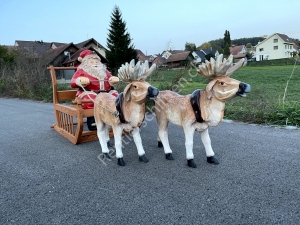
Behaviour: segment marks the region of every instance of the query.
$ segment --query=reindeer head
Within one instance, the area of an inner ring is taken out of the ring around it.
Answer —
[[[243,83],[237,80],[230,78],[230,75],[241,67],[244,63],[244,59],[241,60],[234,65],[232,65],[233,56],[232,55],[227,59],[223,58],[223,54],[218,55],[216,61],[211,57],[210,62],[206,60],[205,63],[202,63],[197,71],[200,75],[211,80],[208,84],[206,88],[207,97],[210,99],[214,96],[219,100],[223,101],[228,100],[236,96],[246,97],[246,93],[250,92],[251,88],[249,84]]]
[[[124,95],[125,101],[131,101],[135,102],[139,104],[143,103],[151,99],[155,99],[159,92],[158,89],[152,86],[144,80],[153,73],[156,68],[156,64],[154,64],[149,68],[149,64],[147,60],[143,64],[139,61],[135,66],[135,61],[134,59],[128,64],[127,62],[120,67],[118,71],[118,76],[121,81],[130,83],[125,87],[124,91]]]

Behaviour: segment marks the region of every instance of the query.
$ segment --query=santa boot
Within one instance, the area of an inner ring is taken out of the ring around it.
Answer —
[[[87,125],[89,130],[97,130],[97,129],[94,117],[87,117]]]

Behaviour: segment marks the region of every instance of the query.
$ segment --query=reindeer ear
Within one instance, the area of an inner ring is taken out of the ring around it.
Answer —
[[[125,101],[129,101],[131,96],[130,89],[132,85],[131,83],[127,85],[124,90]]]
[[[210,99],[212,98],[213,90],[212,91],[213,87],[217,81],[217,79],[213,79],[215,80],[210,81],[207,86],[206,89],[207,98]]]

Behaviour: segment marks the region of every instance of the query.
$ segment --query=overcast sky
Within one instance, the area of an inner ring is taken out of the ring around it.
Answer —
[[[115,5],[119,7],[135,48],[139,49],[148,55],[162,52],[169,43],[173,49],[183,50],[186,42],[194,43],[198,46],[206,42],[224,37],[225,29],[230,32],[231,39],[254,37],[276,33],[284,33],[290,37],[300,39],[299,13],[300,5],[300,0],[259,0],[241,1],[229,0],[225,1],[217,0],[212,1],[194,0],[154,0],[148,1],[126,0],[80,0],[0,0],[0,45],[14,45],[15,40],[33,41],[41,39],[45,42],[78,43],[93,38],[106,48],[107,35],[113,9]]]

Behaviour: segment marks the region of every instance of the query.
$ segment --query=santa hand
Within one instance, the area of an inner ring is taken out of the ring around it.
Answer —
[[[113,86],[119,83],[119,78],[115,76],[113,76],[108,79],[110,80],[108,80],[110,85]]]
[[[89,78],[83,77],[78,77],[75,82],[79,87],[81,85],[85,86],[89,84],[90,82]]]

